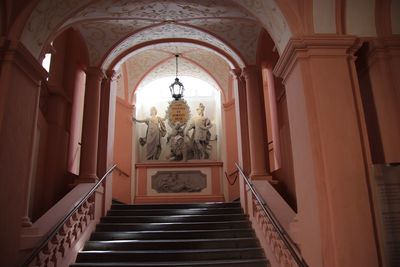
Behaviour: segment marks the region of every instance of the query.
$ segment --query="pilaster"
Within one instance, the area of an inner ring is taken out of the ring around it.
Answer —
[[[299,244],[303,255],[310,266],[348,267],[353,266],[378,266],[378,256],[368,189],[368,163],[365,151],[365,126],[362,121],[363,116],[359,92],[354,53],[360,46],[359,40],[351,36],[321,35],[291,39],[273,71],[284,79],[287,96],[298,210]]]
[[[35,175],[35,150],[37,118],[39,110],[39,102],[41,81],[45,80],[47,73],[37,61],[21,43],[2,39],[0,43],[0,140],[0,171],[1,175],[0,202],[4,204],[0,213],[0,243],[8,245],[0,247],[0,257],[4,266],[14,266],[18,257],[20,235],[22,230],[21,225],[25,227],[31,225],[29,217],[29,205],[32,179]]]

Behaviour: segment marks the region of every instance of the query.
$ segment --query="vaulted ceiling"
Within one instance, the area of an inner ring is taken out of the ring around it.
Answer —
[[[125,94],[131,99],[139,84],[143,85],[159,77],[174,75],[174,53],[180,53],[180,74],[198,77],[223,90],[228,87],[229,69],[255,64],[259,36],[262,30],[269,27],[272,33],[274,27],[282,33],[287,26],[284,22],[265,24],[265,15],[271,14],[270,18],[279,18],[280,11],[265,0],[248,0],[244,1],[234,0],[135,0],[40,0],[29,20],[23,34],[23,42],[35,45],[27,46],[33,54],[44,53],[34,50],[50,41],[45,34],[53,37],[71,27],[79,31],[88,49],[90,65],[99,66],[105,69],[113,68],[117,70],[122,66],[120,74],[124,76]],[[52,30],[56,31],[52,34],[48,34]]]
[[[175,75],[175,55],[179,54],[178,64],[179,76],[189,76],[201,79],[207,82],[211,85],[224,91],[228,89],[230,72],[230,67],[224,59],[209,50],[193,46],[189,44],[181,43],[164,43],[133,55],[126,60],[121,66],[119,70],[120,75],[124,82],[119,82],[118,91],[118,96],[125,99],[129,102],[133,102],[133,95],[136,90],[157,79]]]

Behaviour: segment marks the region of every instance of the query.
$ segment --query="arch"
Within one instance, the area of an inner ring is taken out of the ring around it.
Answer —
[[[157,64],[152,67],[143,74],[140,78],[137,84],[133,90],[130,96],[129,102],[133,104],[133,101],[134,93],[140,88],[143,81],[148,77],[150,73],[175,57],[172,56],[165,59],[164,59]],[[202,66],[193,60],[187,57],[183,56],[179,57],[182,58],[187,61],[194,65],[200,69],[207,75],[211,78],[217,87],[217,90],[221,92],[223,101],[225,104],[226,99],[226,95],[222,87],[222,86],[215,77],[215,76]]]
[[[222,50],[207,43],[190,39],[181,39],[175,38],[177,39],[167,39],[155,40],[142,43],[133,47],[127,49],[116,56],[112,61],[108,62],[104,61],[99,65],[104,69],[112,69],[114,70],[118,68],[122,62],[124,62],[127,58],[132,56],[145,50],[153,48],[159,45],[162,45],[168,43],[183,43],[192,45],[195,47],[200,47],[208,50],[213,52],[225,60],[232,69],[239,68],[245,64],[242,61],[239,65],[232,57]]]
[[[120,54],[123,54],[132,47],[138,47],[136,48],[147,46],[153,43],[167,42],[164,40],[187,40],[184,42],[193,43],[198,43],[204,46],[208,46],[216,51],[220,51],[222,55],[227,58],[231,65],[244,67],[246,65],[244,59],[230,46],[221,40],[206,32],[190,26],[173,23],[163,23],[155,26],[146,28],[142,31],[137,32],[123,39],[106,53],[100,63],[98,64],[107,70],[116,57],[117,59]],[[180,36],[185,36],[185,38],[180,38]]]

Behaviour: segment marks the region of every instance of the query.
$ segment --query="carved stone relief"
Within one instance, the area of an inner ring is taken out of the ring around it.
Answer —
[[[206,175],[199,171],[159,171],[151,177],[151,188],[160,193],[175,193],[196,192],[200,192],[207,187],[207,182]]]

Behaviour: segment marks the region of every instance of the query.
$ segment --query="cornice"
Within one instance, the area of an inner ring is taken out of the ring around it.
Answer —
[[[205,161],[192,160],[190,160],[185,162],[159,161],[152,161],[137,163],[135,165],[136,168],[162,168],[162,167],[166,168],[187,167],[219,167],[223,166],[223,162],[219,161],[203,160]]]
[[[281,77],[285,81],[296,62],[300,59],[315,57],[349,56],[354,58],[354,53],[359,49],[362,44],[361,40],[354,36],[342,35],[313,35],[309,36],[304,36],[290,39],[286,47],[278,61],[273,71],[275,75]]]
[[[13,41],[3,38],[0,42],[2,56],[0,59],[0,61],[9,63],[14,64],[20,68],[33,82],[39,84],[40,81],[44,81],[48,77],[48,73],[42,66],[37,59],[33,57],[31,53],[28,50],[21,42],[17,41]]]

